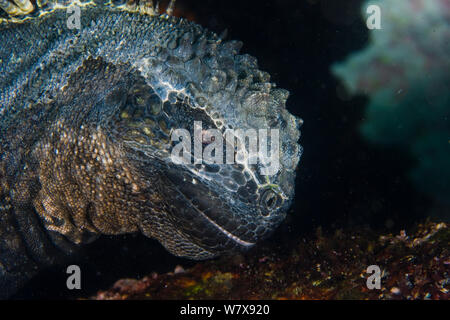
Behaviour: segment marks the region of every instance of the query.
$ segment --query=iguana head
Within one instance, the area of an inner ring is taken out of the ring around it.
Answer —
[[[151,182],[159,200],[153,202],[147,213],[142,213],[141,226],[144,233],[156,238],[175,254],[192,258],[202,258],[238,248],[249,248],[276,228],[285,216],[294,195],[295,169],[301,150],[297,143],[299,120],[287,112],[284,104],[287,95],[285,91],[275,89],[269,84],[248,91],[237,106],[236,96],[227,95],[227,101],[217,98],[206,91],[193,93],[188,90],[176,90],[169,84],[147,83],[143,77],[128,88],[125,99],[120,93],[122,103],[116,114],[114,125],[117,138],[123,146],[130,164],[139,175]],[[227,94],[226,89],[217,94]],[[265,143],[267,151],[261,150]],[[266,154],[266,158],[258,157]]]
[[[295,170],[301,154],[301,148],[298,143],[301,120],[290,114],[285,107],[288,92],[270,83],[268,74],[258,70],[255,59],[247,55],[237,55],[241,43],[235,42],[223,43],[212,35],[198,39],[188,30],[177,42],[178,47],[166,51],[173,60],[189,51],[194,42],[204,42],[207,48],[195,51],[183,66],[155,68],[155,61],[147,57],[142,58],[134,64],[143,81],[134,84],[117,120],[120,127],[122,142],[136,159],[134,152],[140,153],[138,164],[146,163],[151,169],[138,165],[141,173],[154,183],[162,202],[147,215],[159,215],[158,219],[140,219],[149,225],[142,228],[144,232],[156,238],[175,254],[192,258],[204,258],[226,251],[249,248],[272,232],[284,218],[294,196]]]

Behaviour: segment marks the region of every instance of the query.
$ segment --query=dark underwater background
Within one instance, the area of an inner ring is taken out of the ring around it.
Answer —
[[[295,200],[284,222],[272,236],[258,246],[275,246],[288,250],[292,240],[314,232],[319,227],[327,233],[337,229],[369,229],[376,232],[397,234],[402,230],[407,230],[428,219],[448,222],[450,218],[449,156],[450,142],[448,114],[450,109],[448,96],[436,96],[444,107],[438,119],[433,120],[433,111],[420,116],[432,118],[432,123],[441,127],[447,140],[443,150],[429,166],[424,175],[412,176],[422,160],[420,152],[412,152],[409,144],[414,142],[408,136],[405,143],[390,143],[388,138],[381,142],[363,134],[362,126],[368,121],[367,108],[371,102],[370,95],[349,93],[340,79],[331,72],[333,64],[345,61],[351,54],[362,50],[369,45],[369,31],[363,18],[361,7],[364,1],[358,0],[333,1],[327,0],[309,0],[301,1],[279,0],[224,1],[212,0],[178,0],[175,14],[194,21],[218,34],[227,29],[227,39],[241,40],[244,44],[242,51],[257,57],[260,68],[270,73],[272,80],[280,87],[290,91],[287,107],[289,111],[304,120],[300,142],[304,149],[297,173]],[[162,273],[172,271],[178,265],[188,268],[197,263],[174,257],[155,241],[139,235],[126,235],[118,237],[104,237],[86,247],[86,256],[74,261],[82,268],[82,296],[94,295],[99,289],[109,287],[119,278],[140,278],[152,272]],[[75,298],[80,296],[80,292],[69,292],[65,287],[65,268],[56,267],[35,278],[17,294],[15,298]],[[388,116],[394,127],[402,126],[404,120],[417,115],[406,110],[402,115]],[[410,103],[420,100],[420,89],[416,89],[418,97],[413,95]],[[433,125],[419,130],[432,130],[437,126]],[[396,138],[399,134],[393,129],[391,136]],[[430,137],[429,144],[434,146],[435,141]],[[424,177],[434,177],[431,182]],[[384,123],[381,116],[377,121]]]

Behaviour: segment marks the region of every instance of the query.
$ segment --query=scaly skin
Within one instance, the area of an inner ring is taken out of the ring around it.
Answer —
[[[248,248],[271,233],[283,219],[294,195],[295,171],[302,149],[298,144],[300,121],[284,108],[288,93],[269,82],[269,75],[259,70],[253,57],[238,54],[241,46],[237,41],[223,41],[216,35],[193,23],[166,15],[157,15],[147,7],[84,4],[81,8],[81,30],[68,30],[66,8],[47,7],[33,12],[32,16],[22,16],[0,20],[0,258],[0,297],[8,297],[43,267],[62,262],[82,244],[92,241],[102,234],[109,235],[140,232],[159,241],[173,254],[194,259],[204,259],[235,250]],[[254,129],[279,128],[280,150],[280,167],[275,175],[261,176],[259,165],[245,166],[237,164],[175,164],[169,156],[173,145],[169,135],[177,128],[184,128],[193,133],[193,121],[202,121],[203,129],[216,128],[223,131],[228,128]]]

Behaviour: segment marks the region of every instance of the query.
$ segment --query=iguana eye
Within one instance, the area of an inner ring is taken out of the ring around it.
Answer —
[[[274,191],[272,189],[268,189],[263,192],[263,193],[260,200],[260,203],[263,209],[262,213],[263,215],[267,215],[272,211],[276,209],[281,205],[282,201],[281,197]]]

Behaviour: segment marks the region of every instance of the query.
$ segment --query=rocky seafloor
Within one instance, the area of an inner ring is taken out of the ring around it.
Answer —
[[[403,230],[398,234],[378,234],[368,229],[337,230],[330,235],[318,228],[314,234],[295,240],[287,247],[264,245],[242,254],[201,262],[188,269],[178,266],[171,272],[162,274],[152,273],[140,279],[120,279],[111,288],[98,291],[96,295],[86,298],[99,300],[118,299],[122,300],[129,299],[440,299],[445,300],[450,298],[450,230],[448,224],[426,221],[407,232]],[[378,265],[381,270],[381,289],[367,289],[367,279],[371,275],[365,271],[369,265]]]

